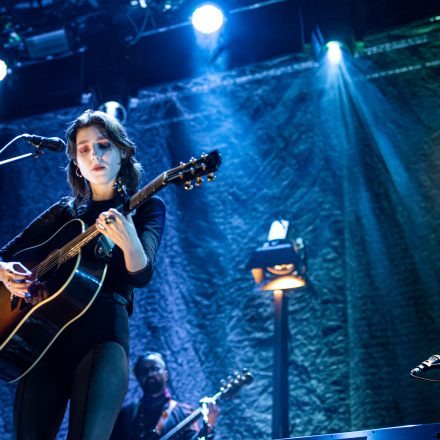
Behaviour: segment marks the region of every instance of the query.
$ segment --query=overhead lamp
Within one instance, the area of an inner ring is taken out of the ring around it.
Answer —
[[[316,61],[327,61],[332,65],[338,65],[345,59],[347,59],[347,55],[352,56],[357,46],[352,29],[342,23],[333,23],[333,26],[326,26],[316,27],[312,33],[312,38],[311,38],[314,57]]]
[[[124,124],[126,122],[127,118],[127,111],[123,105],[116,101],[108,101],[99,106],[99,110],[110,115],[114,117],[122,123]]]
[[[214,33],[218,31],[222,28],[225,19],[222,11],[217,5],[210,3],[206,3],[195,10],[191,16],[191,20],[192,24],[196,30],[204,34],[210,34]]]
[[[341,42],[337,41],[330,41],[325,45],[326,55],[326,56],[328,60],[331,64],[337,64],[341,63],[343,55],[342,48],[343,46]]]
[[[0,81],[2,81],[6,76],[8,72],[8,70],[6,62],[2,60],[0,60]]]

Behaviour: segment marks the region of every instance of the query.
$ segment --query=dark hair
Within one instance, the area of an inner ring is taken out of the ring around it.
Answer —
[[[72,122],[71,122],[66,131],[67,146],[66,153],[69,159],[69,163],[66,167],[67,175],[67,180],[75,197],[75,203],[77,206],[91,197],[91,193],[90,186],[86,179],[77,175],[76,154],[76,136],[79,129],[91,126],[95,126],[100,129],[103,133],[120,151],[125,153],[121,160],[121,167],[118,176],[122,179],[130,194],[134,193],[139,183],[142,172],[142,167],[135,157],[136,146],[128,136],[124,127],[117,119],[106,113],[99,111],[94,111],[89,109],[82,114]]]
[[[139,377],[139,373],[142,366],[147,357],[152,356],[154,356],[160,359],[164,365],[165,370],[166,368],[166,363],[162,354],[158,352],[150,351],[146,351],[143,355],[139,355],[134,366],[133,371],[137,379]]]

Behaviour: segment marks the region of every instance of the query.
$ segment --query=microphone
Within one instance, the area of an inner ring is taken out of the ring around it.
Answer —
[[[51,151],[56,152],[61,152],[65,149],[66,145],[64,141],[57,137],[51,137],[49,138],[36,135],[24,134],[23,133],[22,138],[33,145],[40,148],[45,148]]]
[[[431,369],[440,367],[440,355],[433,355],[427,360],[423,362],[418,366],[415,368],[411,370],[411,374],[418,374],[424,371],[430,370]]]

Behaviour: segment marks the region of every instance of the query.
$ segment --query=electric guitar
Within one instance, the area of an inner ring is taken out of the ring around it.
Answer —
[[[213,396],[206,400],[215,403],[219,400],[231,397],[239,391],[243,385],[251,383],[253,381],[253,377],[250,371],[244,368],[241,372],[234,372],[233,376],[228,376],[226,380],[221,381],[221,386],[218,392]],[[175,439],[186,429],[203,415],[203,408],[199,407],[172,429],[160,437],[157,436],[152,438],[158,438],[161,440],[170,440]],[[202,401],[206,399],[202,399]]]
[[[27,304],[22,298],[12,297],[4,285],[0,282],[0,381],[13,382],[21,378],[33,368],[64,329],[83,315],[91,305],[98,294],[106,276],[107,266],[106,261],[93,258],[86,258],[82,253],[83,248],[100,234],[95,224],[87,228],[81,219],[73,219],[67,223],[50,238],[43,243],[20,251],[13,256],[14,260],[23,263],[32,273],[31,280],[33,285],[43,284],[48,296],[36,305]],[[215,150],[210,153],[201,155],[198,159],[192,158],[187,162],[162,173],[130,198],[121,184],[117,189],[124,197],[124,205],[116,208],[126,214],[136,209],[151,196],[170,184],[183,184],[186,190],[193,189],[193,184],[200,186],[206,174],[208,182],[214,180],[214,172],[218,170],[221,163],[221,155]]]

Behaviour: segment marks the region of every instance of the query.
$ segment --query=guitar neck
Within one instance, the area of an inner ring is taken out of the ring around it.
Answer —
[[[202,413],[202,412],[201,408],[199,408],[193,412],[177,425],[171,430],[167,432],[164,436],[160,437],[160,440],[170,440],[176,438],[178,434],[182,431],[187,428],[193,423],[201,417]]]
[[[145,186],[139,191],[131,197],[129,207],[131,211],[135,209],[146,201],[150,197],[159,191],[167,185],[166,180],[166,171],[158,176]]]
[[[182,431],[188,427],[202,416],[202,408],[200,407],[194,411],[172,429],[165,434],[164,436],[160,437],[160,440],[171,440],[176,437]],[[222,393],[218,391],[218,393],[211,397],[209,400],[214,403],[221,397]]]

